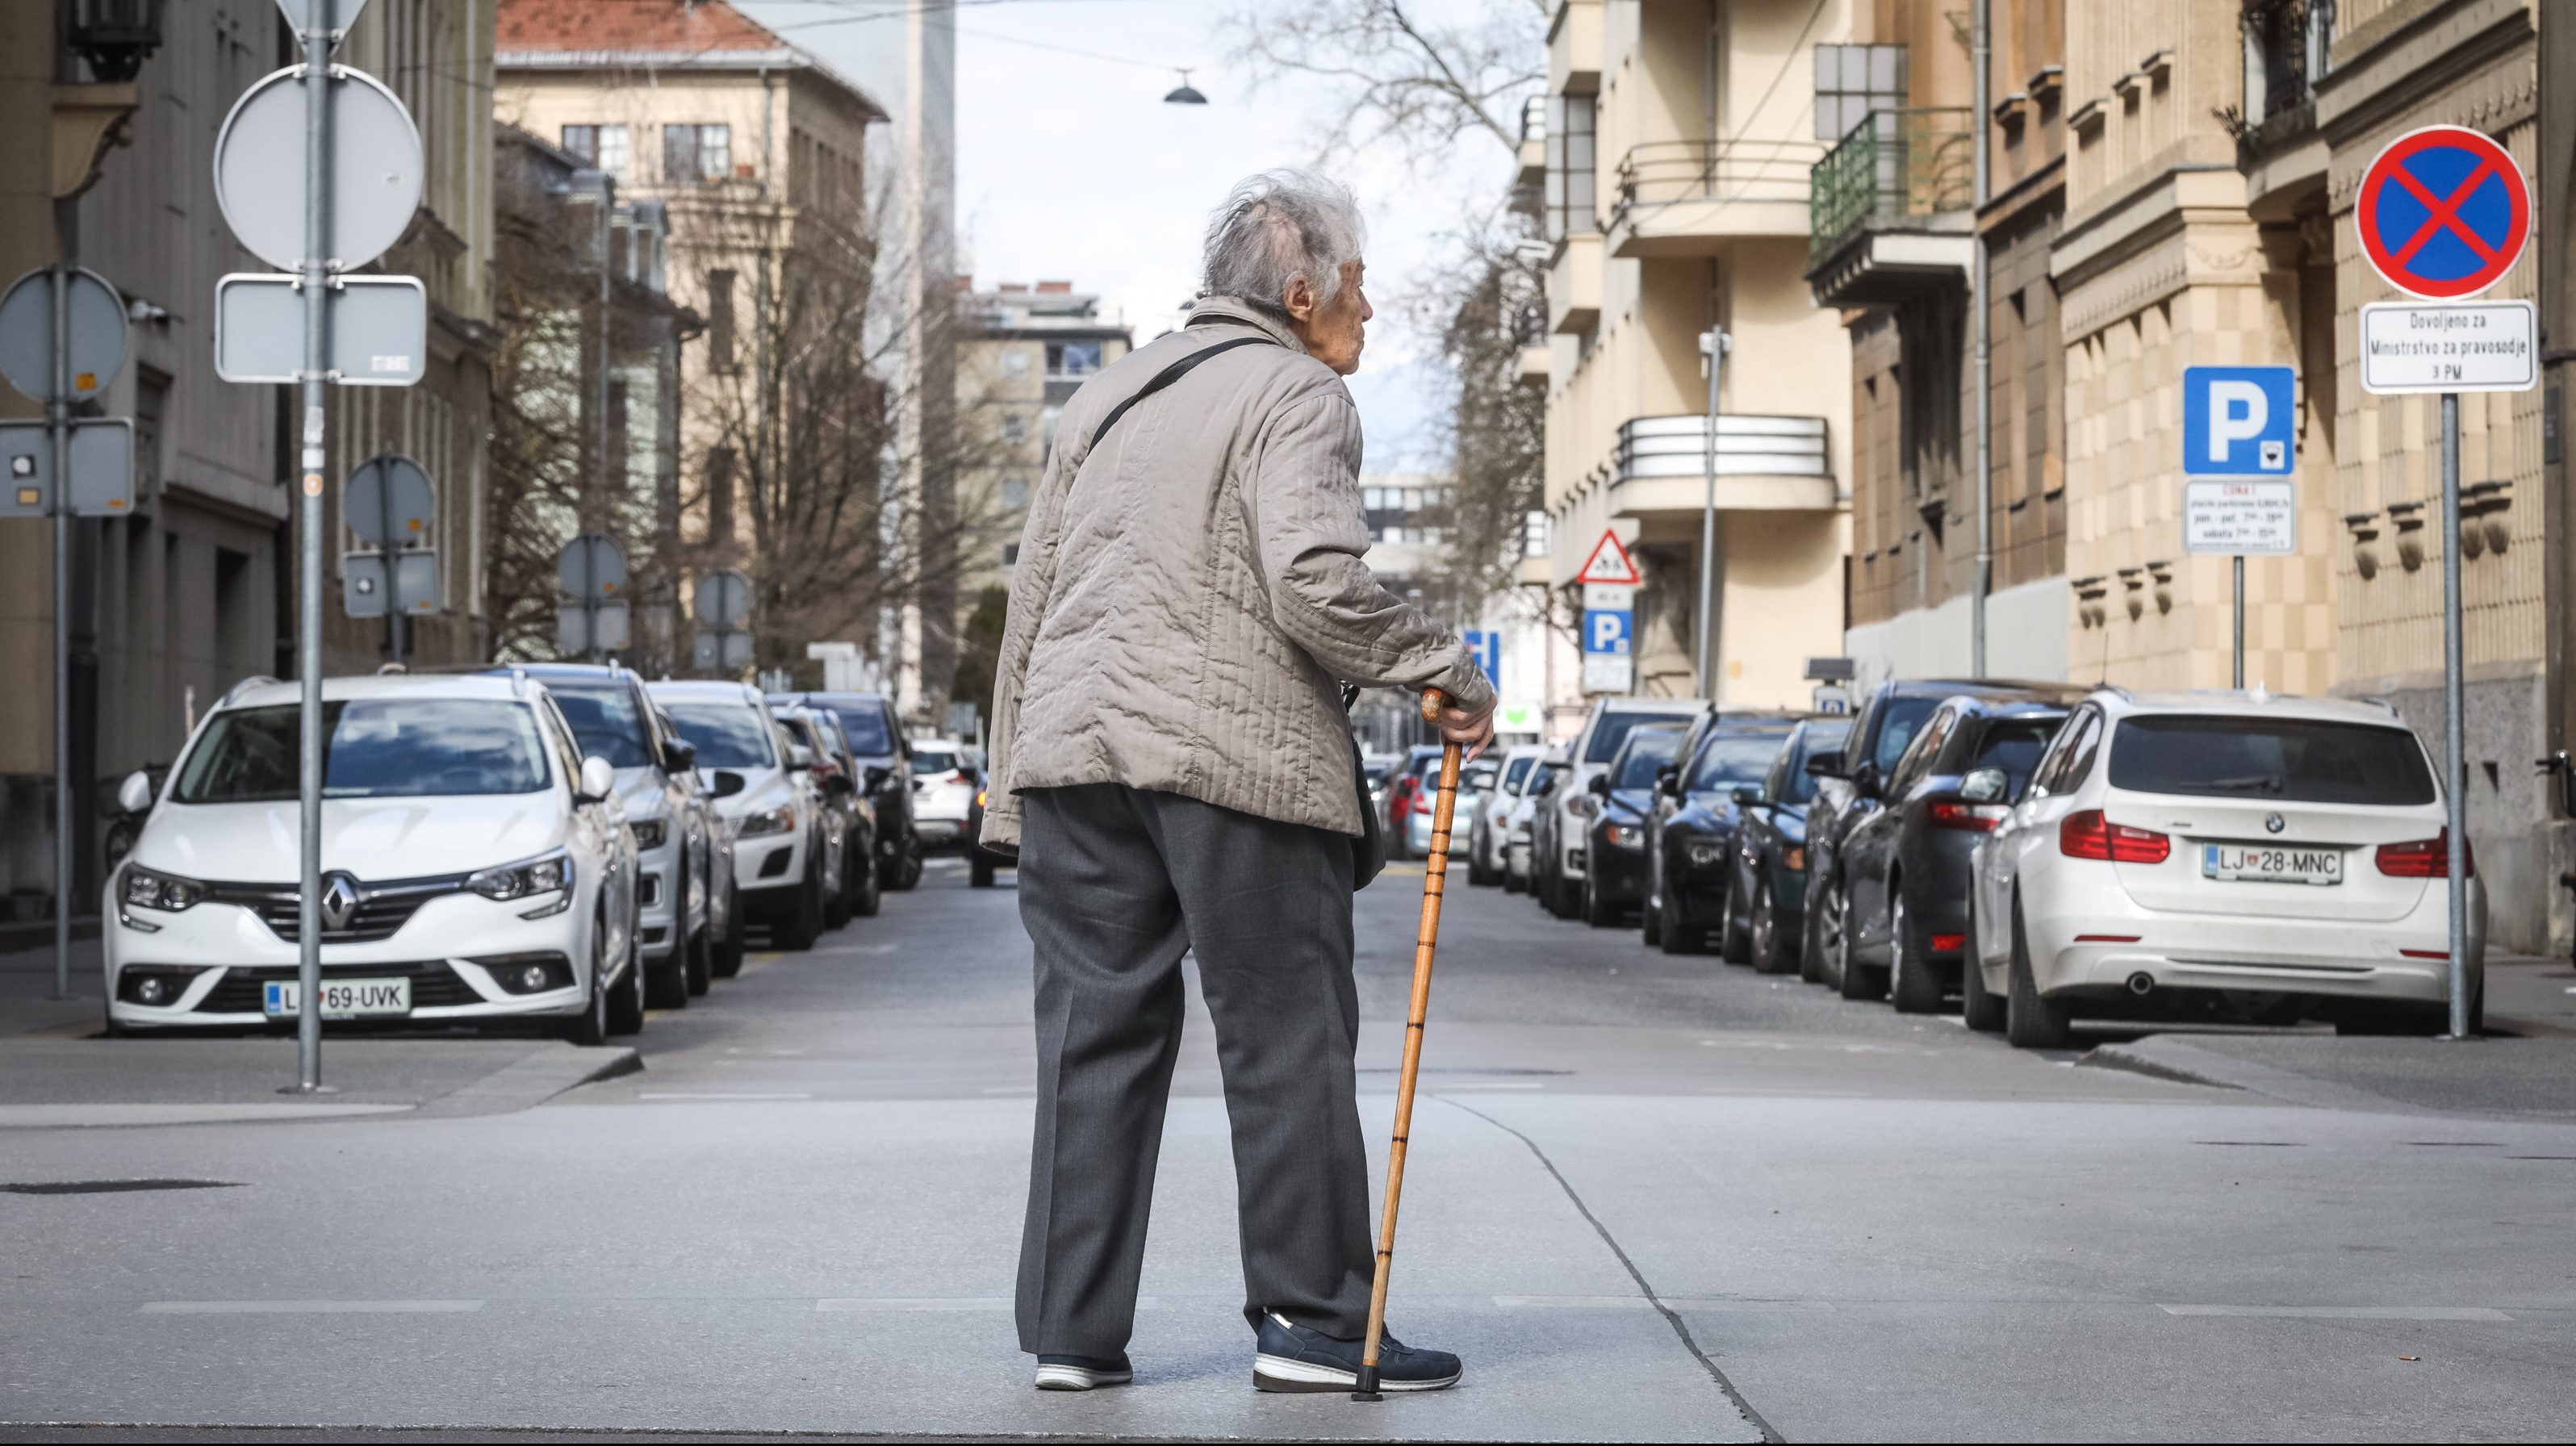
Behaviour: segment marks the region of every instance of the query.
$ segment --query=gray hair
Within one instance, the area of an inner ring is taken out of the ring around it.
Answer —
[[[1233,296],[1269,310],[1279,310],[1294,279],[1304,276],[1324,303],[1339,293],[1342,265],[1361,258],[1367,232],[1356,199],[1346,187],[1313,171],[1283,168],[1258,173],[1237,184],[1211,219],[1205,242],[1203,287],[1208,294]]]

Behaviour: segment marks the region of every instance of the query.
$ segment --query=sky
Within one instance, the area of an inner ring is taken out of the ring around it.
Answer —
[[[1226,63],[1213,25],[1231,0],[963,0],[957,12],[957,214],[961,269],[971,265],[977,284],[1065,279],[1123,315],[1141,343],[1173,327],[1196,286],[1199,245],[1208,214],[1235,180],[1265,167],[1314,163],[1335,117],[1336,96],[1316,82],[1285,81],[1255,88],[1251,75]],[[1429,470],[1444,464],[1433,425],[1443,368],[1431,340],[1412,334],[1398,303],[1415,288],[1441,237],[1498,199],[1511,178],[1512,161],[1489,138],[1468,137],[1449,161],[1415,169],[1396,157],[1364,155],[1329,168],[1358,193],[1370,225],[1368,292],[1378,310],[1360,372],[1348,380],[1366,429],[1368,471]],[[891,104],[900,87],[904,0],[740,0],[741,8]],[[1207,106],[1164,104],[1185,67]]]

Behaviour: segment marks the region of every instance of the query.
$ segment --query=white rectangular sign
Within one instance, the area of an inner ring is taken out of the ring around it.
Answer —
[[[1586,653],[1583,657],[1581,676],[1581,690],[1587,693],[1627,694],[1633,688],[1633,659],[1626,654]]]
[[[2525,391],[2538,386],[2537,308],[2529,301],[2378,303],[2361,307],[2359,339],[2363,387],[2372,394]]]
[[[2192,555],[2264,556],[2293,554],[2297,551],[2295,483],[2282,479],[2192,480],[2184,488],[2184,549]]]
[[[1638,586],[1630,584],[1583,584],[1583,605],[1586,610],[1613,611],[1632,611]]]

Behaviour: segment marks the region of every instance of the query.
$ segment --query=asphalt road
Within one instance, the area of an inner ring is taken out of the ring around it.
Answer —
[[[763,957],[697,1007],[651,1020],[641,1069],[510,1113],[5,1132],[0,1185],[154,1177],[219,1182],[199,1189],[1,1196],[0,1438],[249,1440],[363,1426],[431,1439],[492,1439],[491,1432],[1065,1436],[1650,1439],[2298,1439],[2562,1437],[2576,1401],[2564,1360],[2576,1289],[2576,1122],[2323,1107],[2016,1053],[1962,1030],[1544,917],[1525,900],[1459,887],[1445,920],[1391,1315],[1401,1333],[1466,1357],[1459,1390],[1373,1405],[1251,1392],[1222,1107],[1204,1015],[1195,1015],[1168,1128],[1132,1388],[1070,1396],[1032,1392],[1008,1313],[1031,1098],[1025,945],[1008,883],[986,893],[949,866],[807,955]],[[1417,880],[1392,873],[1361,897],[1364,1097],[1382,1139],[1410,962]]]

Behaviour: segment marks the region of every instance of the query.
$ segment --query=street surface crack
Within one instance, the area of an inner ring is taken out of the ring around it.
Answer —
[[[1699,1362],[1714,1382],[1768,1443],[1785,1443],[1785,1439],[1749,1401],[1697,1341],[1681,1316],[1663,1300],[1643,1275],[1638,1266],[1541,1147],[1529,1135],[1480,1110],[1448,1097],[1434,1094],[1433,1098],[1478,1118],[1519,1140],[1548,1172],[1568,1199],[1625,1269],[1647,1301],[1659,1313],[1687,1351]]]

